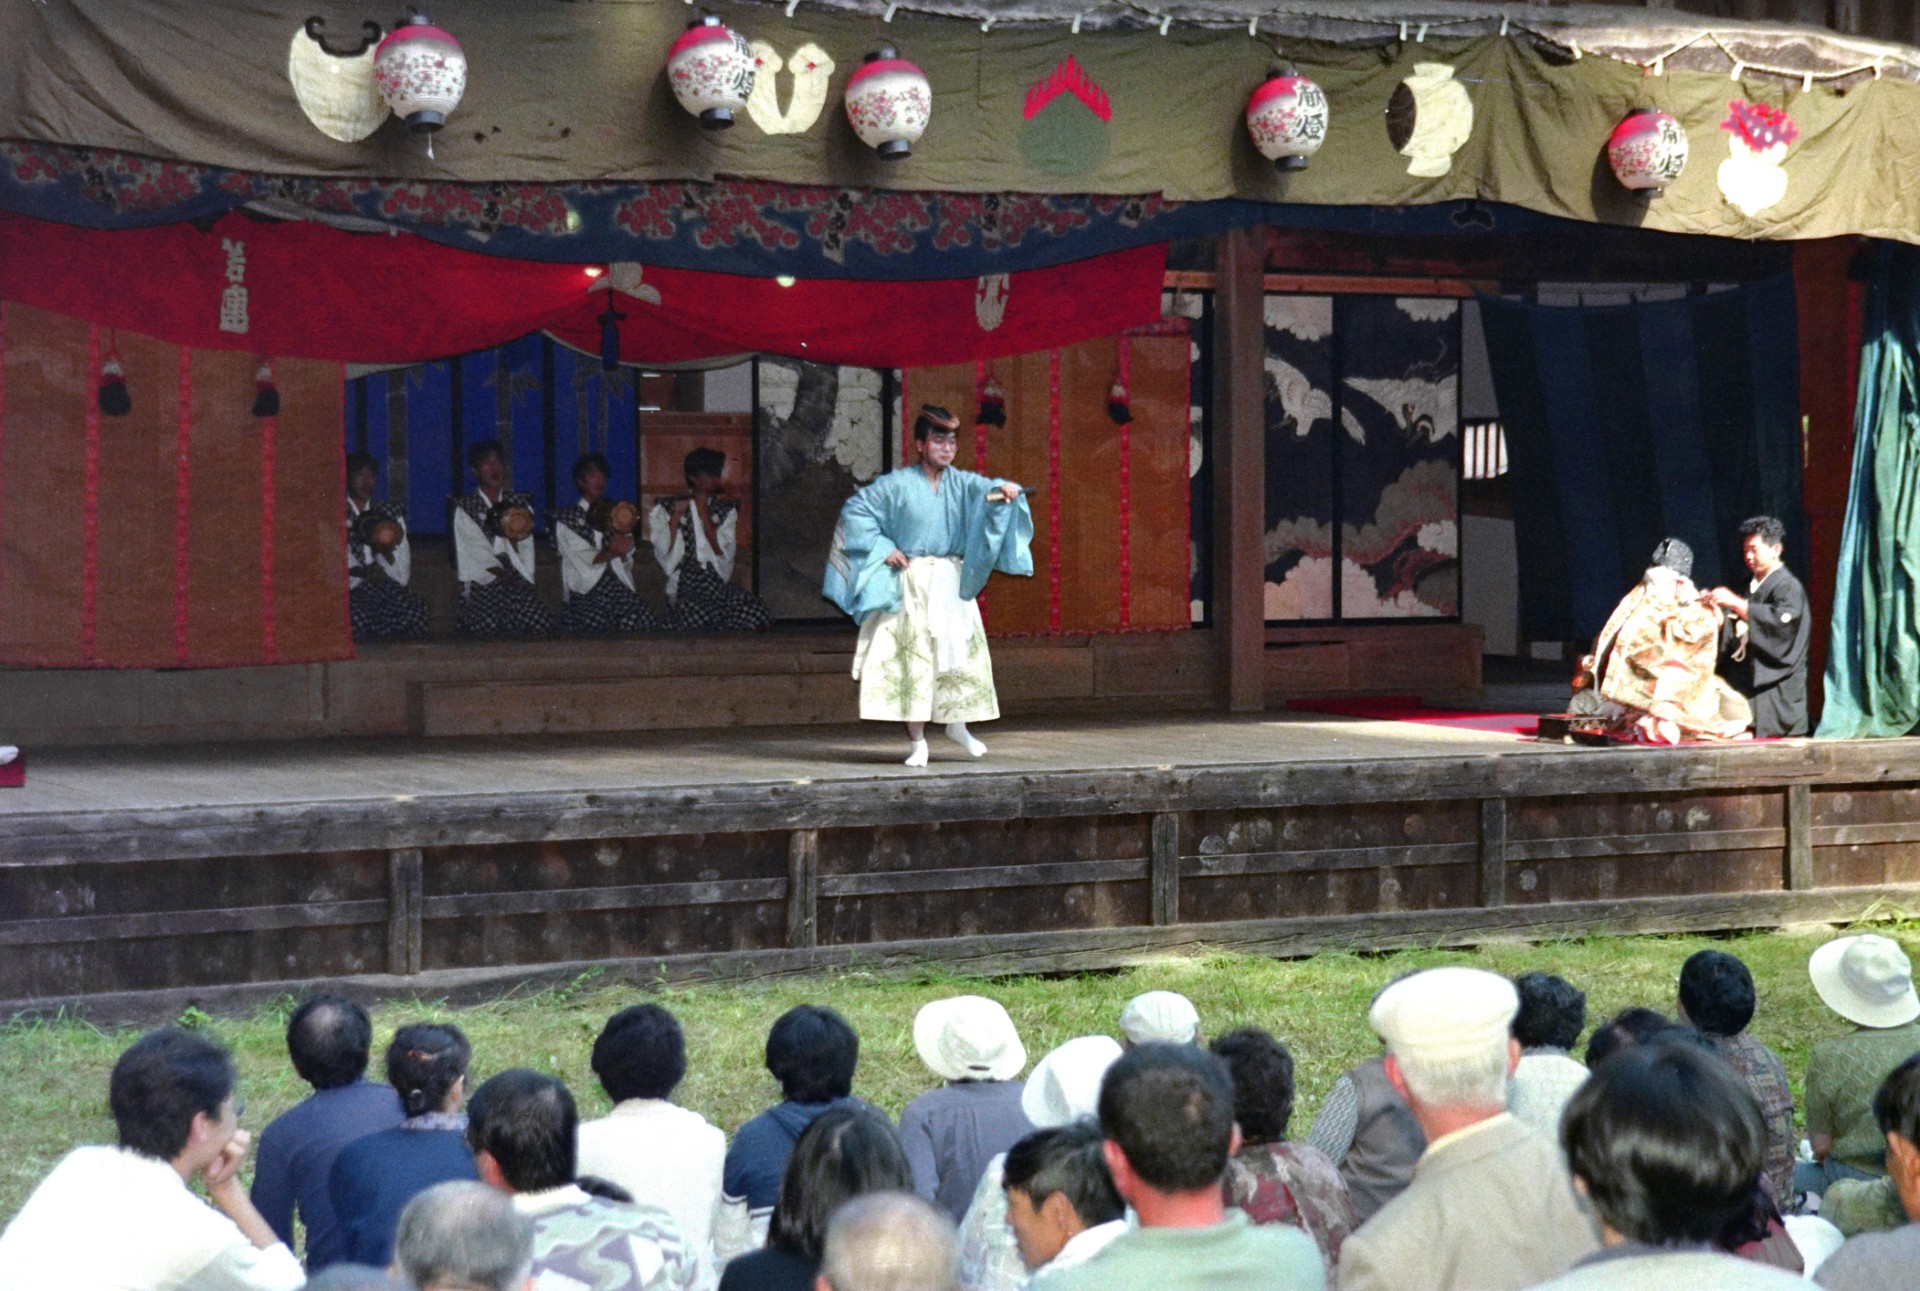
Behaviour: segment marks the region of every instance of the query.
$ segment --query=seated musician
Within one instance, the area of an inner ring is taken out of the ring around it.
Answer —
[[[658,500],[649,513],[649,536],[657,558],[667,576],[667,593],[672,604],[671,627],[685,630],[750,631],[768,627],[772,618],[758,595],[731,582],[737,548],[738,502],[719,493],[726,462],[725,453],[703,446],[688,453],[683,462],[688,495]]]
[[[1588,690],[1598,695],[1597,713],[1617,737],[1646,743],[1676,744],[1684,740],[1731,740],[1751,737],[1752,715],[1748,702],[1715,673],[1722,614],[1703,600],[1691,581],[1692,552],[1676,538],[1662,541],[1640,583],[1623,598],[1607,622],[1575,680],[1576,692]]]
[[[457,500],[453,517],[453,541],[461,599],[459,631],[478,636],[524,636],[556,632],[556,618],[539,598],[534,587],[535,563],[531,498],[526,494],[505,491],[506,465],[504,452],[498,440],[489,439],[470,445],[466,458],[478,488]]]
[[[555,539],[561,559],[565,604],[561,628],[569,633],[592,634],[659,630],[663,626],[653,609],[635,591],[633,566],[635,546],[632,504],[619,504],[605,496],[610,470],[608,460],[599,453],[586,453],[576,460],[571,471],[581,501],[553,515]]]
[[[348,549],[349,603],[352,634],[356,641],[421,637],[428,631],[428,613],[424,600],[409,589],[411,559],[404,514],[399,506],[373,498],[379,465],[371,455],[356,452],[348,455],[346,515]]]

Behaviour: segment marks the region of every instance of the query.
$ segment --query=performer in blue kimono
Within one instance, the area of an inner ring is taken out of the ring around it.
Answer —
[[[943,407],[924,405],[913,427],[920,463],[892,471],[855,493],[842,508],[822,593],[861,624],[852,673],[859,682],[861,719],[904,722],[912,745],[906,766],[927,766],[926,722],[945,723],[947,736],[977,759],[987,748],[966,729],[969,722],[991,720],[999,715],[984,627],[975,598],[993,571],[1031,576],[1032,518],[1020,485],[952,467],[960,420]]]

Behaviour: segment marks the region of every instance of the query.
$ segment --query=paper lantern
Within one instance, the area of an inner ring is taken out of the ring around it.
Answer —
[[[1281,171],[1302,169],[1324,141],[1329,119],[1329,106],[1323,90],[1313,81],[1291,68],[1276,68],[1250,98],[1246,110],[1246,126],[1257,149]]]
[[[715,130],[731,127],[735,112],[746,109],[755,82],[756,58],[745,40],[710,14],[689,27],[675,42],[668,55],[667,75],[675,97],[684,109],[699,118],[703,128]]]
[[[931,115],[931,92],[928,80],[918,66],[901,58],[893,47],[883,47],[867,55],[862,66],[849,77],[845,98],[846,113],[857,136],[884,160],[902,160],[910,155],[911,145],[923,135]]]
[[[459,41],[416,14],[381,41],[374,56],[374,81],[384,102],[417,134],[438,131],[461,101],[466,82],[467,62]]]
[[[1640,108],[1627,115],[1613,130],[1607,145],[1608,161],[1618,181],[1628,189],[1654,196],[1679,178],[1688,161],[1689,145],[1685,130],[1674,117],[1658,109]]]

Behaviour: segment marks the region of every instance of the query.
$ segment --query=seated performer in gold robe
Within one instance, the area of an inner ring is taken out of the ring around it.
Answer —
[[[1599,711],[1616,737],[1652,744],[1676,744],[1686,740],[1720,741],[1751,738],[1752,716],[1749,702],[1715,673],[1722,611],[1704,602],[1690,579],[1692,552],[1678,539],[1667,539],[1654,552],[1654,563],[1614,610],[1575,680],[1576,691],[1590,687],[1600,700]]]

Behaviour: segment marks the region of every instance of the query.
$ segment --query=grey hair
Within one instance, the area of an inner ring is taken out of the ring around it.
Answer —
[[[515,1210],[508,1195],[477,1181],[452,1181],[434,1185],[415,1196],[402,1211],[397,1224],[394,1248],[396,1266],[422,1291],[519,1291],[530,1275],[533,1252],[533,1222]]]
[[[1395,1062],[1413,1100],[1430,1107],[1506,1108],[1508,1101],[1509,1066],[1509,1038],[1503,1033],[1483,1050],[1441,1060],[1426,1056],[1409,1047],[1407,1052],[1394,1052]]]
[[[367,1265],[342,1263],[331,1265],[316,1274],[307,1282],[305,1291],[408,1291],[407,1286],[384,1270]]]
[[[832,1291],[955,1291],[959,1282],[958,1232],[950,1219],[916,1194],[894,1191],[865,1194],[846,1203],[832,1217],[826,1233],[821,1271]]]

